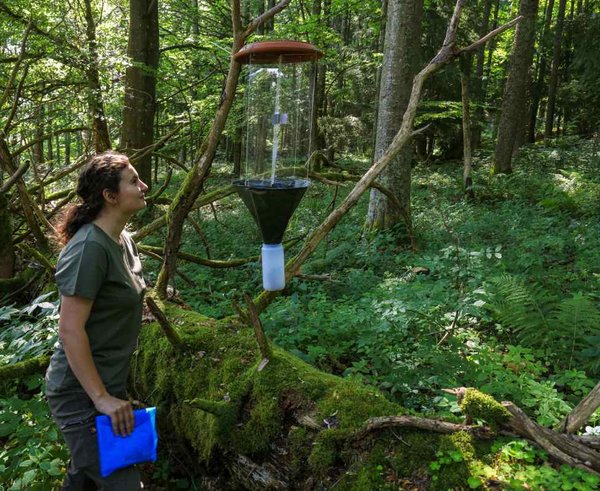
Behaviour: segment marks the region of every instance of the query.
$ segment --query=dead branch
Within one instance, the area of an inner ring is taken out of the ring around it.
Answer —
[[[254,329],[255,336],[263,359],[268,361],[272,356],[272,350],[264,331],[254,304],[249,295],[245,294],[244,298],[247,308],[248,316]]]
[[[508,428],[513,430],[518,434],[523,437],[533,441],[555,459],[560,462],[575,467],[600,475],[600,453],[594,450],[581,445],[569,435],[557,433],[534,422],[519,408],[511,402],[503,402],[502,404],[510,413],[513,416],[507,424]]]
[[[198,222],[188,215],[187,219],[194,229],[198,235],[202,242],[204,246],[207,258],[207,259],[211,259],[210,249],[208,239],[204,231]]]
[[[185,126],[182,124],[178,125],[171,131],[152,144],[136,151],[131,155],[129,157],[130,162],[133,163],[138,160],[142,159],[150,153],[154,152],[162,148],[168,141],[171,138],[181,130]]]
[[[179,349],[185,348],[185,344],[180,336],[174,328],[170,324],[166,316],[154,299],[149,295],[146,299],[146,304],[154,317],[162,328],[165,335],[174,348]]]
[[[246,29],[243,34],[244,39],[247,39],[259,26],[273,17],[278,13],[283,10],[287,7],[291,0],[283,0],[273,7],[265,12],[250,23]]]
[[[577,431],[585,424],[600,405],[600,381],[590,392],[571,412],[566,418],[561,425],[562,431],[571,434]]]
[[[189,169],[181,162],[180,162],[175,158],[160,152],[155,151],[154,150],[153,155],[159,158],[164,160],[171,165],[179,168],[185,172],[189,172]]]
[[[256,256],[248,258],[237,259],[226,261],[205,259],[198,256],[180,251],[177,253],[177,257],[203,266],[219,269],[231,268],[258,261],[261,256]],[[162,261],[163,259],[160,253],[162,253],[162,248],[153,246],[150,246],[143,244],[137,246],[140,252]]]
[[[4,194],[8,192],[14,184],[16,184],[21,177],[28,169],[30,165],[30,161],[26,160],[9,179],[7,179],[0,189],[0,194]]]
[[[48,251],[48,242],[37,221],[36,218],[47,227],[48,230],[53,231],[53,227],[48,221],[43,213],[36,204],[28,192],[22,177],[17,180],[16,184],[24,215],[26,221],[37,242],[39,247],[42,252]],[[0,136],[0,163],[6,172],[13,175],[17,170],[13,157],[4,138]]]
[[[45,188],[46,186],[59,180],[82,167],[89,160],[93,154],[91,153],[84,153],[78,157],[74,163],[68,166],[61,169],[55,173],[50,178],[45,180],[42,184]],[[33,193],[39,190],[39,185],[33,185],[29,190],[30,193]],[[52,198],[47,197],[47,202]]]
[[[310,178],[327,185],[331,185],[335,186],[346,187],[346,183],[338,181],[334,181],[327,178],[321,174],[320,174],[316,172],[312,171],[308,174]]]
[[[191,210],[195,210],[219,200],[235,193],[235,189],[232,185],[228,185],[205,194],[198,199]],[[164,215],[138,230],[132,235],[135,241],[139,241],[167,224],[167,214]]]
[[[375,417],[368,419],[366,423],[354,435],[354,440],[361,440],[368,434],[374,431],[396,427],[406,427],[415,428],[438,433],[450,434],[462,431],[470,433],[478,438],[485,439],[489,439],[495,436],[494,432],[490,428],[483,426],[476,426],[452,423],[438,420],[423,418],[412,416],[387,416],[383,417]]]
[[[165,180],[159,189],[154,193],[146,198],[146,203],[151,203],[155,201],[167,188],[170,182],[172,175],[172,169],[171,166],[168,170]]]
[[[21,42],[18,59],[16,61],[2,96],[0,96],[0,108],[3,107],[11,91],[15,81],[22,62],[24,58],[26,51],[26,47],[29,35],[31,31],[32,27],[32,21],[30,20],[27,26]]]
[[[54,137],[59,134],[79,132],[82,131],[89,131],[89,127],[82,126],[81,127],[65,128],[57,129],[49,133],[43,135],[33,140],[18,148],[13,152],[13,156],[17,156],[21,154],[36,144]]]

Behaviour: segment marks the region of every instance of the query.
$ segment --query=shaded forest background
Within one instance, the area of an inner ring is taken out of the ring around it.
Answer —
[[[265,333],[277,345],[321,370],[375,387],[409,413],[457,422],[462,411],[456,397],[441,390],[465,385],[519,405],[539,424],[556,429],[596,384],[600,367],[599,253],[597,249],[600,147],[600,3],[594,0],[489,0],[465,3],[456,44],[462,48],[521,14],[521,22],[432,76],[425,84],[414,124],[420,130],[381,175],[378,182],[319,245],[279,297],[257,297]],[[162,299],[170,297],[215,320],[236,314],[231,302],[259,293],[258,231],[228,184],[244,163],[243,76],[230,58],[243,43],[264,39],[296,39],[310,42],[326,53],[315,74],[314,130],[310,169],[313,183],[287,231],[289,258],[300,251],[303,243],[388,147],[399,128],[415,75],[441,48],[454,5],[436,1],[249,1],[152,0],[28,2],[0,0],[0,359],[6,367],[47,354],[55,341],[58,300],[51,281],[57,253],[49,239],[53,219],[74,196],[75,175],[90,154],[113,147],[127,153],[151,188],[148,207],[130,227],[145,256],[146,277]],[[437,489],[502,486],[521,489],[597,489],[598,476],[575,467],[561,467],[547,453],[525,440],[500,435],[482,458],[476,445],[440,444],[426,458],[411,456],[424,467],[404,467],[383,449],[370,450],[359,466],[342,452],[334,458],[301,454],[291,475],[306,485],[305,473],[316,472],[326,489]],[[67,458],[40,394],[41,376],[22,373],[17,381],[4,382],[0,404],[0,485],[7,489],[50,489],[58,483]],[[148,483],[158,488],[200,489],[223,482],[211,468],[194,470],[181,461],[177,442],[169,442],[158,465],[145,469]],[[600,432],[596,412],[582,423],[590,439]],[[338,412],[328,405],[320,420],[335,421]]]

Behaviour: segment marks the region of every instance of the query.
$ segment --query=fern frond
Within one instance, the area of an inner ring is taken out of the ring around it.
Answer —
[[[546,344],[555,349],[562,359],[567,362],[569,370],[575,365],[579,366],[583,363],[585,368],[597,367],[598,362],[587,359],[583,353],[590,349],[590,340],[600,336],[600,311],[591,299],[581,294],[575,294],[570,298],[563,300],[549,318],[550,326]]]
[[[489,297],[488,306],[497,320],[504,326],[511,329],[518,334],[521,342],[532,345],[544,340],[544,334],[548,329],[548,315],[556,304],[556,299],[548,292],[538,285],[526,286],[519,278],[509,275],[503,275],[492,279],[486,287]]]

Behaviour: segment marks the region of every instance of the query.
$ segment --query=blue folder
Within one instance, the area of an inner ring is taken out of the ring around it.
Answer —
[[[134,410],[134,430],[130,435],[123,437],[113,433],[110,417],[106,415],[101,415],[96,417],[97,438],[99,451],[100,469],[102,477],[106,477],[118,469],[144,462],[155,462],[157,458],[157,448],[158,438],[155,421],[156,411],[155,407]]]

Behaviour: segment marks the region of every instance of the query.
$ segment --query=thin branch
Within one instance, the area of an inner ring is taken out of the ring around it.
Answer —
[[[172,50],[187,49],[195,49],[204,51],[208,51],[208,48],[205,46],[195,42],[190,42],[188,43],[183,43],[164,47],[159,50],[161,54]]]
[[[152,154],[164,160],[168,163],[179,168],[185,172],[189,172],[189,170],[184,164],[180,162],[175,158],[165,154],[156,151]]]
[[[210,260],[191,254],[179,251],[177,257],[199,265],[217,269],[224,269],[238,267],[253,262],[257,262],[260,258],[260,256],[256,256],[248,258],[236,259],[227,261],[217,260]],[[139,251],[145,254],[151,255],[156,259],[163,259],[160,254],[164,250],[160,247],[156,247],[140,244],[138,247]]]
[[[26,160],[9,179],[7,179],[0,189],[0,194],[4,194],[8,192],[14,184],[16,184],[21,177],[28,169],[30,165],[30,160]]]
[[[26,64],[20,81],[17,87],[10,113],[5,123],[3,131],[6,136],[11,129],[13,120],[16,114],[19,107],[19,102],[23,91],[24,83],[27,77],[29,70],[29,64]]]
[[[463,431],[470,433],[479,438],[486,439],[492,438],[496,436],[490,428],[483,426],[474,426],[462,424],[457,424],[438,420],[423,418],[412,416],[386,416],[382,417],[375,417],[368,419],[364,425],[355,433],[354,440],[361,440],[368,434],[374,431],[396,427],[405,427],[416,428],[439,433],[450,434]]]
[[[50,139],[59,134],[76,132],[83,131],[89,131],[89,127],[77,127],[73,128],[66,128],[58,129],[33,140],[26,144],[18,148],[13,154],[14,157],[19,155],[29,148],[40,142]]]
[[[465,48],[459,49],[456,53],[458,57],[464,53],[477,50],[481,46],[488,42],[488,41],[502,33],[507,30],[511,28],[523,19],[523,16],[518,16],[516,18],[492,31],[477,41]]]
[[[205,194],[198,198],[192,209],[193,210],[200,208],[235,193],[235,189],[232,185],[228,185]],[[134,240],[138,241],[138,240],[142,239],[167,224],[167,215],[165,214],[147,225],[136,231],[133,235]]]
[[[185,125],[181,124],[178,125],[171,131],[152,144],[136,151],[131,155],[130,155],[129,159],[132,163],[143,158],[150,153],[160,149],[166,144],[169,139],[180,131]]]
[[[153,298],[149,296],[146,299],[146,304],[154,317],[162,328],[165,335],[174,348],[179,349],[185,348],[185,344],[180,336],[174,328],[170,324],[166,316]]]
[[[249,295],[245,294],[244,298],[247,308],[248,316],[251,321],[251,324],[254,329],[255,337],[261,354],[264,360],[269,360],[272,356],[272,349],[265,334],[256,308]]]
[[[31,20],[27,26],[27,27],[22,40],[21,43],[19,56],[14,66],[4,92],[0,98],[0,108],[2,108],[7,100],[11,90],[15,81],[26,51],[26,46],[29,34],[32,28]]]
[[[154,193],[146,198],[146,202],[151,203],[155,201],[167,188],[170,182],[172,175],[172,167],[169,167],[165,181],[163,183],[159,189]]]
[[[283,0],[272,8],[268,10],[258,17],[251,22],[248,26],[244,32],[243,36],[246,40],[260,25],[269,20],[273,17],[278,13],[283,10],[287,7],[291,0]],[[234,0],[234,2],[238,0]]]

